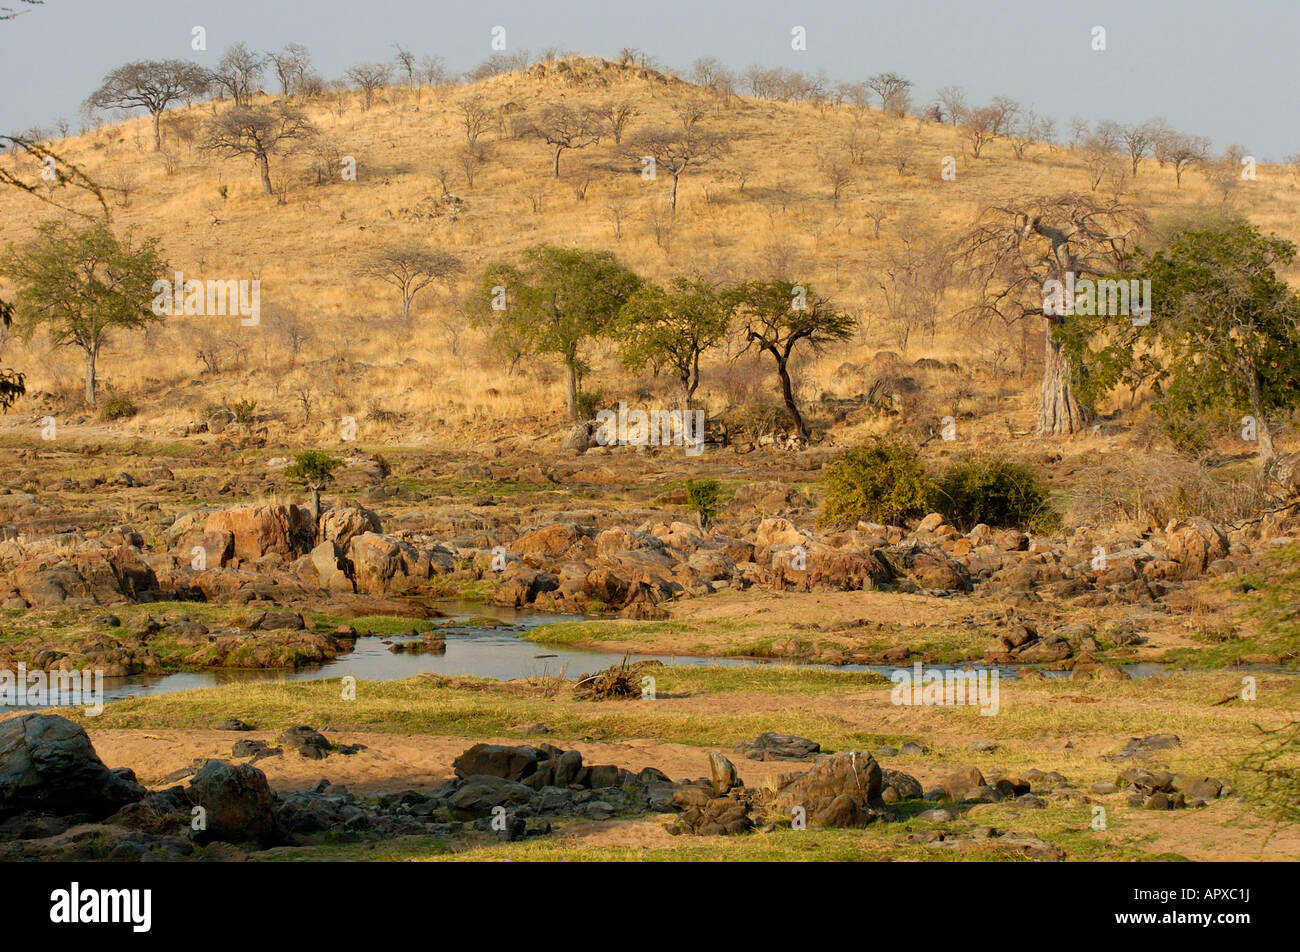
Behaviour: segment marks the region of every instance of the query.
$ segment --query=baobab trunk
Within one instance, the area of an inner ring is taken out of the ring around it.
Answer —
[[[1036,428],[1036,432],[1041,435],[1072,435],[1081,430],[1086,422],[1086,414],[1075,398],[1072,385],[1073,368],[1071,359],[1063,351],[1060,343],[1053,338],[1052,331],[1056,324],[1049,320],[1046,325],[1043,379]]]

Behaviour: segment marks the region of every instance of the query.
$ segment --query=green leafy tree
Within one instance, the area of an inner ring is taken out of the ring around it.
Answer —
[[[7,368],[0,368],[0,411],[6,412],[20,398],[26,393],[24,375],[20,372]],[[0,321],[6,327],[10,326],[12,318],[12,306],[0,299]]]
[[[849,339],[855,326],[851,318],[835,309],[829,300],[815,296],[810,288],[784,280],[751,282],[741,285],[729,293],[729,298],[744,325],[746,337],[749,344],[772,356],[775,361],[785,407],[801,438],[807,440],[811,434],[796,403],[789,365],[797,347],[819,351],[832,342]]]
[[[698,525],[703,530],[707,530],[717,512],[720,485],[717,480],[709,478],[689,480],[686,485],[688,506],[696,513]]]
[[[521,264],[498,263],[485,269],[479,294],[475,296],[473,320],[480,325],[493,328],[501,339],[508,339],[528,353],[560,357],[565,368],[567,412],[576,421],[580,380],[590,369],[581,356],[583,346],[592,338],[608,335],[614,328],[620,310],[640,285],[640,279],[620,263],[612,253],[541,245],[525,250]]]
[[[18,287],[13,306],[19,331],[27,341],[42,328],[55,346],[74,345],[82,349],[85,359],[85,401],[93,408],[96,395],[96,366],[100,351],[112,331],[138,329],[162,319],[152,311],[153,283],[168,271],[155,238],[146,238],[135,246],[129,234],[120,240],[106,223],[96,222],[80,228],[58,221],[46,221],[37,227],[38,234],[0,264],[0,272]]]
[[[1131,271],[1118,277],[1150,279],[1152,308],[1149,324],[1136,326],[1126,317],[1096,317],[1061,335],[1066,348],[1085,357],[1093,372],[1086,385],[1101,394],[1123,383],[1133,387],[1150,384],[1157,396],[1156,411],[1172,431],[1203,415],[1246,414],[1253,419],[1260,466],[1266,471],[1275,458],[1271,423],[1300,406],[1300,297],[1275,271],[1292,263],[1297,246],[1283,238],[1262,235],[1256,226],[1240,221],[1218,227],[1185,229],[1172,237],[1165,249],[1134,255]]]
[[[639,288],[622,308],[619,318],[619,337],[622,342],[621,356],[624,366],[632,370],[639,370],[650,364],[657,371],[667,369],[677,377],[684,391],[685,405],[689,410],[700,381],[700,357],[704,352],[720,343],[726,336],[730,323],[731,307],[724,292],[704,279],[676,278],[667,289],[648,284]]]
[[[295,455],[293,462],[284,469],[284,478],[305,484],[310,493],[310,511],[312,518],[313,527],[318,526],[320,514],[320,491],[333,477],[334,470],[343,465],[343,460],[320,450],[308,450]]]

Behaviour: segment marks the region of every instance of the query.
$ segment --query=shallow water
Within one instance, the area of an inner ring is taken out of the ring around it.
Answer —
[[[230,669],[104,679],[104,702],[198,689],[240,682],[286,682],[335,679],[350,675],[361,681],[399,680],[426,672],[444,675],[481,677],[499,680],[541,676],[559,676],[573,679],[622,661],[622,654],[537,644],[523,639],[520,632],[540,625],[573,618],[522,613],[462,603],[438,604],[453,622],[486,615],[511,624],[509,628],[454,627],[445,632],[446,653],[391,653],[389,643],[420,641],[418,637],[383,635],[358,637],[355,650],[330,662],[296,670]],[[630,654],[630,661],[657,660],[669,665],[732,667],[785,664],[789,661],[652,654]],[[1156,663],[1140,663],[1121,666],[1133,678],[1152,677],[1175,670],[1173,666]],[[847,671],[872,671],[889,676],[899,665],[837,665],[812,664],[807,667]],[[1016,666],[995,666],[1002,678],[1015,679],[1020,668]],[[968,669],[977,666],[966,663],[955,665],[926,665],[926,670]],[[1067,678],[1069,671],[1042,670],[1048,678]]]

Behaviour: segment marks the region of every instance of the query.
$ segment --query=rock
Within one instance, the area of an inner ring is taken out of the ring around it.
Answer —
[[[754,740],[737,744],[734,750],[745,755],[750,759],[760,761],[809,761],[820,751],[820,745],[812,740],[793,735],[769,732],[758,735]]]
[[[475,816],[490,815],[493,807],[526,804],[532,795],[531,789],[524,785],[501,777],[482,775],[472,775],[465,778],[448,800],[448,804],[455,810]]]
[[[463,778],[476,775],[489,776],[518,781],[534,773],[538,765],[537,751],[530,747],[512,747],[479,743],[472,746],[455,759],[453,767],[457,776]]]
[[[342,549],[356,536],[366,532],[381,534],[383,530],[379,517],[376,513],[353,502],[336,505],[322,513],[318,525],[317,540],[322,543],[332,543]]]
[[[296,726],[286,730],[278,737],[277,742],[290,750],[296,750],[300,755],[309,759],[322,759],[326,756],[333,746],[322,734],[307,726]]]
[[[312,549],[310,557],[321,587],[334,591],[348,593],[354,592],[355,587],[345,568],[345,564],[341,559],[341,551],[334,541],[325,540]]]
[[[919,799],[923,797],[923,789],[920,783],[912,776],[902,772],[888,769],[883,769],[882,774],[882,798],[889,802],[888,793],[892,790],[898,800]]]
[[[956,801],[963,801],[970,797],[979,795],[980,790],[987,787],[985,779],[980,771],[972,766],[954,772],[941,781],[941,785],[947,798]]]
[[[763,547],[775,545],[808,546],[809,538],[797,529],[787,520],[779,518],[768,518],[762,520],[758,527],[755,540],[756,547]]]
[[[1229,553],[1229,541],[1222,529],[1202,517],[1196,517],[1191,519],[1171,522],[1165,529],[1167,552],[1170,559],[1178,563],[1186,577],[1194,577],[1203,574],[1212,562],[1226,557]]]
[[[233,765],[223,761],[212,760],[208,762],[194,777],[185,792],[189,802],[206,810],[206,829],[194,831],[192,835],[200,844],[216,840],[234,843],[255,841],[264,846],[273,844],[278,836],[274,803],[266,777],[259,769],[247,764]]]
[[[245,505],[215,512],[207,516],[203,523],[203,532],[228,532],[233,536],[234,558],[250,562],[272,553],[279,555],[288,561],[306,553],[314,545],[315,527],[307,510],[293,505]]]
[[[129,770],[109,770],[97,756],[84,729],[66,718],[56,715],[28,714],[0,721],[0,818],[27,810],[62,815],[84,814],[94,819],[106,817],[125,805],[140,800],[146,793]]]
[[[710,752],[709,756],[711,779],[714,791],[720,795],[725,794],[734,787],[739,786],[738,776],[735,767],[727,758],[716,752]]]
[[[236,718],[228,718],[217,725],[215,729],[221,731],[250,731],[255,728]]]
[[[776,806],[784,816],[791,816],[795,806],[803,807],[810,823],[856,827],[868,825],[880,816],[882,812],[873,804],[881,799],[881,770],[873,757],[864,751],[838,753],[826,759],[806,773],[781,778],[778,782]]]

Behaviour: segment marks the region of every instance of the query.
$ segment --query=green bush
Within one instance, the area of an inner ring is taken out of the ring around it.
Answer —
[[[245,399],[235,403],[231,409],[236,422],[242,425],[248,425],[254,421],[254,416],[257,405],[256,401]]]
[[[719,484],[717,480],[709,478],[704,478],[688,481],[686,485],[688,507],[697,514],[701,527],[708,527],[716,513],[719,493]]]
[[[1052,532],[1059,522],[1059,516],[1049,505],[1049,492],[1035,471],[1026,465],[998,457],[979,457],[959,460],[951,464],[937,481],[936,507],[952,524],[965,531],[980,523],[995,527],[1030,529],[1039,532]]]
[[[604,408],[604,394],[600,391],[581,391],[576,395],[575,410],[578,419],[584,421],[595,419],[597,412]]]
[[[113,397],[104,401],[101,408],[102,418],[107,421],[129,418],[133,416],[138,412],[138,408],[130,400],[120,397]]]
[[[826,476],[826,499],[819,525],[850,526],[861,520],[897,525],[910,517],[923,516],[929,512],[934,491],[934,485],[911,443],[896,438],[874,437],[868,444],[852,449],[828,468]]]

